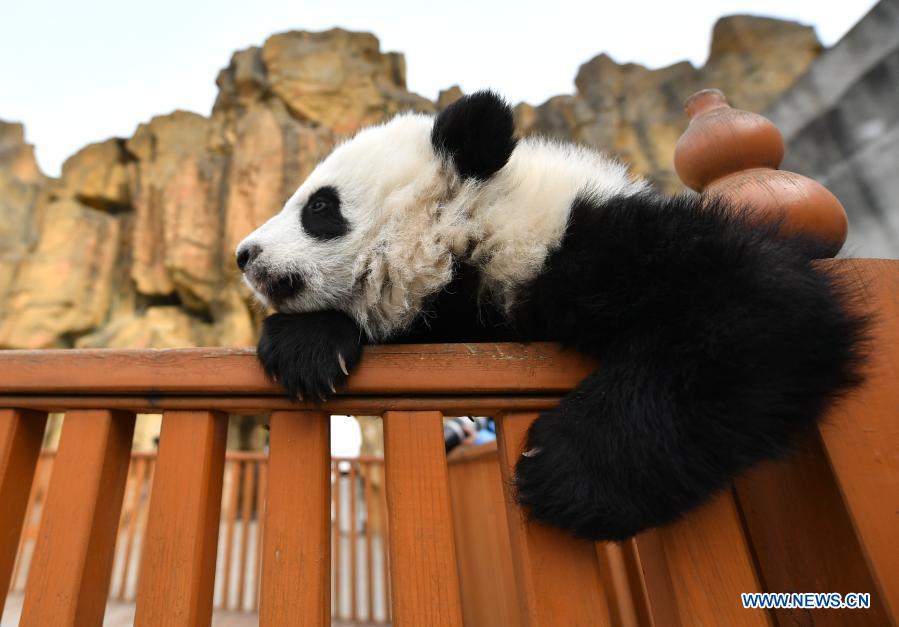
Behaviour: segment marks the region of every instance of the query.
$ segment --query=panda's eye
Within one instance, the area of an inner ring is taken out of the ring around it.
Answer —
[[[310,207],[310,211],[314,213],[320,213],[325,211],[331,206],[329,202],[323,198],[319,198],[311,202]]]
[[[349,232],[349,224],[340,211],[341,206],[340,199],[337,189],[331,186],[325,186],[314,192],[307,201],[301,212],[301,223],[305,231],[314,238],[321,240],[329,240],[345,235]]]

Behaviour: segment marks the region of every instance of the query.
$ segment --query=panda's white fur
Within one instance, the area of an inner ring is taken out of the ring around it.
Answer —
[[[695,195],[665,198],[628,174],[624,166],[593,151],[539,139],[514,140],[512,108],[492,92],[478,92],[451,105],[434,118],[410,113],[361,132],[340,146],[316,168],[279,213],[242,242],[236,259],[250,286],[279,310],[265,319],[257,353],[265,372],[293,397],[322,399],[343,385],[362,354],[363,341],[557,341],[597,360],[602,365],[532,424],[515,472],[515,495],[531,517],[595,540],[620,540],[651,527],[673,521],[731,483],[735,476],[759,461],[780,456],[798,435],[812,427],[832,400],[859,383],[865,319],[843,305],[848,288],[814,263],[816,241],[779,235],[775,226],[757,224],[736,208]]]
[[[247,237],[237,249],[256,244],[263,250],[254,263],[268,275],[294,272],[304,277],[306,288],[293,297],[277,304],[281,312],[300,312],[334,308],[351,314],[371,340],[383,340],[409,325],[420,312],[423,301],[451,281],[453,257],[465,255],[482,270],[484,286],[505,309],[512,305],[516,287],[538,274],[548,253],[561,241],[575,196],[588,196],[600,199],[643,191],[647,183],[630,177],[624,165],[590,149],[537,138],[519,141],[506,166],[486,182],[463,181],[445,157],[434,152],[430,139],[435,118],[420,114],[402,114],[385,123],[365,129],[336,148],[309,176],[279,213]],[[347,237],[321,242],[303,232],[299,213],[312,192],[328,184],[340,188],[342,213],[351,225]],[[256,288],[253,271],[244,278],[263,303],[267,296]]]

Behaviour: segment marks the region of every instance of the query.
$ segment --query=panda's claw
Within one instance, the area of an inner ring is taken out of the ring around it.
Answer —
[[[343,357],[342,353],[338,352],[337,355],[338,364],[340,368],[344,375],[349,376],[349,374],[344,357]]]

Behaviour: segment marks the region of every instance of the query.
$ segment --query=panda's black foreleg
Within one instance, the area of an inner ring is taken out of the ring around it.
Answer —
[[[357,363],[361,354],[364,336],[356,323],[346,314],[334,310],[295,314],[276,313],[264,319],[262,331],[257,350],[258,359],[267,375],[282,386],[291,398],[317,401],[327,398],[346,382],[349,372]]]

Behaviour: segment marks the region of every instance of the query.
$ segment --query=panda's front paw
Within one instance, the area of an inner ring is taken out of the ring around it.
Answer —
[[[273,314],[265,319],[257,351],[258,358],[267,375],[282,386],[290,397],[317,401],[326,399],[345,383],[351,370],[358,362],[362,349],[362,333],[354,321],[347,315],[337,311],[327,311],[296,314]]]

